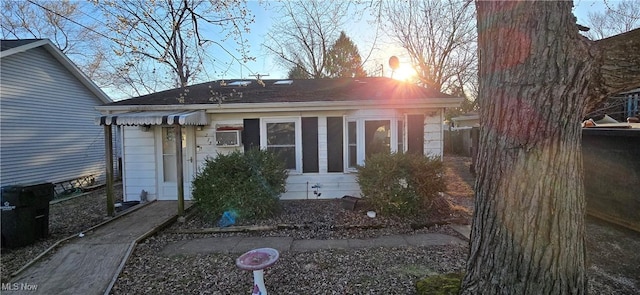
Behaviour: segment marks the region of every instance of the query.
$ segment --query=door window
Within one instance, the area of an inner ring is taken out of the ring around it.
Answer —
[[[177,182],[176,149],[174,127],[162,127],[162,149],[163,171],[163,178],[165,182]],[[182,141],[183,157],[187,157],[184,152],[186,147],[186,134],[185,129],[186,128],[182,127]]]

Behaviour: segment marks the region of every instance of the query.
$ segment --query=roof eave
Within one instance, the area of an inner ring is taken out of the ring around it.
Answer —
[[[50,43],[50,41],[46,39],[41,39],[43,40],[36,41],[12,48],[6,50],[0,51],[0,58],[11,56],[11,55],[19,53],[24,52],[33,48],[39,47],[44,45],[48,43]]]
[[[95,107],[97,110],[106,113],[128,111],[151,111],[174,110],[206,110],[207,113],[243,113],[248,111],[253,112],[276,111],[299,111],[303,109],[307,111],[355,110],[360,109],[399,108],[440,108],[459,107],[464,98],[431,98],[427,101],[423,100],[415,100],[400,102],[374,100],[360,101],[330,101],[296,102],[258,103],[235,103],[213,104],[183,104],[161,105],[107,105]]]

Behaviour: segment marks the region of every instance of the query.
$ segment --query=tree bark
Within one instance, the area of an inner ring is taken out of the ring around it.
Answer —
[[[563,1],[517,2],[477,1],[480,69],[480,138],[479,151],[475,165],[477,169],[475,209],[466,275],[462,284],[462,294],[586,294],[587,280],[585,273],[585,205],[581,148],[581,119],[584,114],[611,94],[640,86],[640,29],[595,42],[590,41],[579,35],[574,17],[571,13],[572,3]]]
[[[590,88],[587,106],[587,112],[591,112],[604,100],[608,98],[610,94],[614,94],[640,87],[640,49],[640,29],[636,29],[631,31],[604,39],[596,41],[592,51],[597,57],[595,71],[591,76]]]
[[[474,220],[472,228],[470,254],[462,294],[582,294],[586,293],[584,225],[585,211],[580,144],[581,132],[580,121],[585,110],[589,85],[588,76],[593,71],[594,59],[588,41],[579,35],[571,10],[572,2],[507,2],[477,1],[480,68],[480,100],[481,120]]]

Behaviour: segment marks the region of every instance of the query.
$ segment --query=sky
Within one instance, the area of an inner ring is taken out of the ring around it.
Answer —
[[[256,61],[251,61],[242,66],[236,62],[232,64],[230,60],[226,60],[225,64],[231,63],[231,67],[224,75],[219,72],[209,76],[211,80],[227,78],[254,78],[248,75],[268,75],[264,79],[284,79],[287,75],[287,69],[276,63],[274,58],[260,45],[274,22],[273,3],[266,1],[261,5],[256,1],[249,1],[248,6],[255,15],[255,22],[251,26],[251,31],[247,36],[249,41],[251,56],[255,57]],[[379,40],[377,46],[381,48],[372,51],[373,41],[375,34],[375,28],[368,24],[365,19],[350,21],[344,29],[347,34],[358,47],[360,54],[364,60],[372,52],[365,65],[365,70],[369,71],[382,65],[386,68],[383,75],[389,77],[391,73],[388,64],[388,59],[392,56],[398,56],[402,67],[409,67],[409,58],[404,49],[397,45],[391,45],[387,37]],[[604,0],[595,1],[578,0],[574,2],[574,13],[578,19],[578,23],[585,24],[588,12],[598,12],[606,10]],[[611,3],[617,0],[607,0]],[[379,33],[384,35],[384,31]]]
[[[278,63],[275,57],[262,46],[266,36],[278,20],[276,10],[278,3],[271,0],[247,0],[248,9],[254,16],[254,23],[250,24],[250,32],[243,35],[248,40],[248,44],[245,48],[255,60],[242,63],[236,60],[242,55],[236,51],[237,45],[232,39],[222,43],[224,49],[216,45],[210,45],[208,55],[213,58],[207,63],[203,72],[194,83],[216,80],[247,79],[255,79],[257,74],[266,79],[287,79],[288,67]],[[390,77],[391,71],[388,62],[390,57],[395,56],[399,58],[401,68],[394,73],[394,78],[402,78],[402,74],[409,75],[412,71],[408,54],[402,47],[387,37],[382,26],[370,23],[373,18],[368,12],[353,11],[348,13],[348,20],[342,29],[356,45],[364,62],[364,69],[370,74],[379,74],[378,70],[383,67],[383,76]],[[587,18],[588,12],[600,12],[606,9],[605,1],[611,6],[615,6],[615,2],[620,0],[574,0],[574,12],[580,24],[587,24]],[[133,93],[128,94],[117,89],[102,88],[108,95],[117,100],[126,98]],[[88,19],[97,20],[93,17],[87,14]],[[159,91],[164,89],[155,89]]]
[[[273,24],[277,20],[277,16],[274,11],[277,4],[270,1],[265,1],[261,4],[257,1],[248,1],[248,7],[255,16],[255,22],[250,26],[251,32],[247,35],[249,42],[249,46],[251,54],[257,60],[248,62],[243,67],[236,62],[228,72],[232,76],[220,77],[216,77],[216,79],[225,78],[251,78],[247,75],[269,75],[266,79],[286,79],[288,70],[276,62],[274,57],[265,49],[261,45]],[[355,21],[352,18],[350,22],[346,24],[345,30],[348,36],[357,45],[363,59],[368,55],[373,45],[371,41],[375,35],[375,30],[363,19]],[[371,64],[375,63],[379,63],[378,60],[371,59]],[[396,55],[400,53],[401,48],[397,48]],[[230,60],[225,61],[228,64]]]
[[[404,49],[397,45],[392,45],[390,40],[386,37],[384,32],[381,27],[377,28],[368,23],[373,18],[365,12],[362,17],[356,17],[350,16],[350,20],[343,29],[347,35],[357,46],[363,60],[367,59],[363,67],[369,72],[379,69],[380,65],[384,65],[384,76],[390,76],[390,70],[388,67],[388,59],[392,56],[400,57],[401,65],[408,67],[409,58]],[[261,5],[256,1],[249,1],[248,6],[255,15],[255,22],[251,27],[251,32],[249,38],[252,55],[256,57],[256,61],[248,62],[245,68],[236,63],[234,72],[237,74],[242,74],[242,78],[246,78],[249,71],[255,73],[264,75],[268,74],[268,79],[283,79],[287,78],[288,69],[283,67],[275,61],[275,58],[265,49],[261,45],[274,22],[276,16],[273,12],[274,8],[274,4],[267,1],[265,5]],[[378,31],[378,38],[375,43],[373,41],[376,37],[376,31]]]

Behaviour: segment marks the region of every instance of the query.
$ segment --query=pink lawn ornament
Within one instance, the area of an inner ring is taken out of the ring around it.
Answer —
[[[253,271],[254,283],[252,295],[268,295],[264,283],[264,275],[263,270],[275,264],[279,257],[279,253],[276,249],[268,248],[259,248],[246,252],[236,259],[236,264],[240,269]]]

